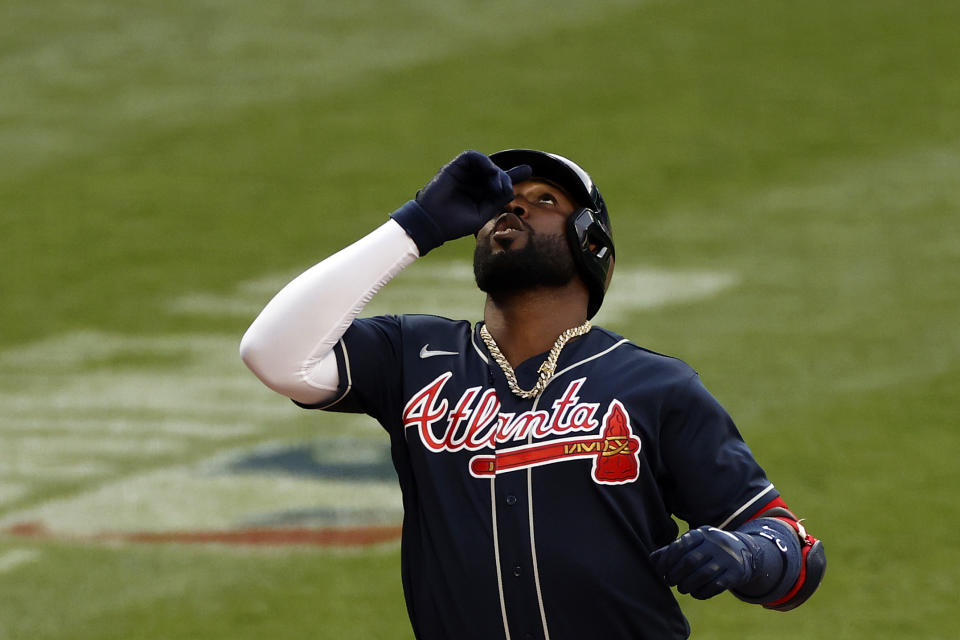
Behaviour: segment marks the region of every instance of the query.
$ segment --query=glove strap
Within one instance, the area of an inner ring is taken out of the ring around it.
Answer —
[[[797,607],[807,600],[815,592],[823,578],[826,566],[826,559],[822,542],[808,534],[800,521],[784,517],[775,517],[780,521],[794,529],[801,543],[801,558],[799,574],[794,584],[787,594],[775,601],[764,603],[765,608],[781,611],[788,611]]]
[[[415,200],[410,200],[390,215],[406,232],[418,247],[420,257],[425,255],[431,250],[444,243],[444,234],[436,223]]]
[[[801,544],[794,530],[778,518],[759,518],[745,523],[736,532],[747,536],[761,548],[760,557],[755,559],[758,565],[755,569],[755,576],[750,582],[732,590],[737,597],[747,602],[765,605],[779,600],[786,596],[795,583],[802,569]]]
[[[747,602],[761,604],[766,608],[781,611],[787,611],[797,607],[808,599],[818,587],[825,573],[826,561],[822,543],[807,533],[802,524],[787,509],[770,509],[763,517],[752,520],[741,526],[738,532],[750,535],[755,540],[765,540],[764,551],[781,563],[780,576],[766,593],[757,596],[758,589],[749,589],[757,584],[744,585],[740,590],[731,590],[736,597]],[[765,557],[763,562],[764,570],[770,567],[769,559]]]

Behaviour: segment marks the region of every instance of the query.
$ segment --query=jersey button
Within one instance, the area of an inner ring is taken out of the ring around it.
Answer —
[[[506,496],[505,501],[507,505],[512,506],[516,505],[518,501],[518,500],[517,496],[516,496],[512,494]]]
[[[516,577],[520,577],[522,573],[522,569],[520,565],[516,564],[513,568],[513,575]]]

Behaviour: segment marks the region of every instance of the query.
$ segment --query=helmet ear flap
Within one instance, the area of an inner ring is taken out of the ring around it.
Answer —
[[[567,219],[566,230],[567,239],[580,274],[587,285],[589,293],[589,300],[587,317],[592,318],[597,312],[602,304],[614,255],[614,245],[609,231],[602,222],[596,211],[585,207],[577,210]]]

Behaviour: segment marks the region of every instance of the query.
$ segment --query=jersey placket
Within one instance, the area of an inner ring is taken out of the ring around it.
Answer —
[[[532,510],[530,486],[532,469],[497,473],[492,480],[491,498],[496,526],[495,530],[502,604],[506,627],[505,634],[508,640],[521,640],[547,639],[548,635],[543,626],[532,535]],[[507,386],[504,376],[497,374],[495,363],[491,362],[489,380],[496,390],[503,412],[517,414],[535,408],[536,400],[532,403],[514,396]],[[516,442],[496,443],[497,455],[502,450],[517,446]]]

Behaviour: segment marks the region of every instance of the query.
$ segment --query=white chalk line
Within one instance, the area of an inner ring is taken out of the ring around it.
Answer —
[[[0,554],[0,573],[5,573],[10,572],[26,564],[37,561],[41,555],[39,551],[22,549],[13,549]]]
[[[50,500],[0,517],[0,530],[26,522],[42,522],[45,529],[56,534],[94,534],[104,531],[167,531],[196,529],[230,529],[258,514],[287,511],[336,510],[349,516],[349,508],[371,511],[386,521],[399,523],[402,509],[400,494],[394,482],[378,481],[361,482],[323,478],[227,473],[204,473],[202,465],[173,467],[122,478],[70,497]]]
[[[9,452],[18,457],[22,455],[37,457],[47,455],[54,457],[67,453],[85,457],[93,455],[113,456],[148,455],[166,454],[184,451],[189,445],[187,441],[155,437],[133,438],[108,437],[92,438],[85,434],[80,435],[61,435],[14,437],[4,436],[0,438],[0,452]],[[9,454],[0,453],[0,459]]]
[[[28,490],[27,485],[20,483],[15,483],[4,480],[0,484],[0,506],[18,500],[27,494]],[[2,468],[0,464],[0,475],[3,475]]]
[[[22,455],[13,460],[0,460],[0,477],[7,479],[12,478],[34,485],[44,481],[53,481],[75,479],[108,475],[116,469],[116,464],[111,464],[100,460],[79,462],[59,460],[52,456],[48,455],[32,458]],[[18,499],[27,493],[26,485],[21,484],[19,493],[13,496]],[[0,506],[4,503],[4,493],[0,489]],[[5,486],[8,481],[4,480]]]
[[[110,435],[142,435],[146,433],[155,434],[159,433],[213,440],[228,439],[255,433],[259,429],[251,424],[220,424],[179,420],[127,420],[67,417],[62,418],[42,417],[11,416],[3,427],[7,433],[24,432],[43,432],[47,431]]]

